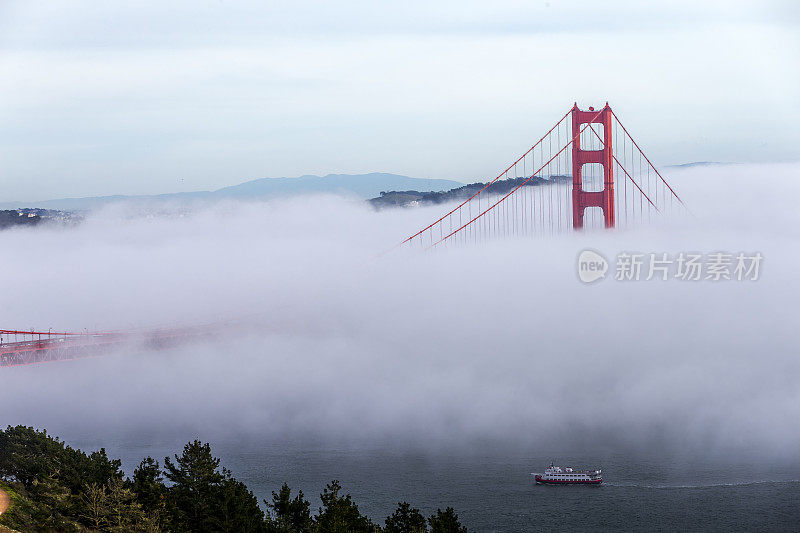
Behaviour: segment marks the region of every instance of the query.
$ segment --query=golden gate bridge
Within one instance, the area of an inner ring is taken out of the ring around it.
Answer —
[[[686,210],[685,204],[643,151],[607,103],[602,109],[580,110],[576,104],[565,114],[535,143],[506,169],[466,199],[426,226],[412,234],[395,247],[420,247],[426,249],[505,238],[533,237],[593,227],[613,228],[640,225],[678,209]],[[142,349],[161,349],[207,336],[210,330],[208,325],[134,332],[122,331],[83,333],[42,331],[0,330],[0,366],[14,366],[76,359],[105,354],[131,343]]]
[[[530,148],[502,172],[465,200],[437,219],[402,241],[398,246],[420,246],[430,248],[458,243],[479,242],[500,237],[545,235],[565,230],[579,230],[589,227],[628,227],[648,222],[677,208],[686,210],[685,204],[646,155],[607,103],[602,109],[580,110],[576,104]]]

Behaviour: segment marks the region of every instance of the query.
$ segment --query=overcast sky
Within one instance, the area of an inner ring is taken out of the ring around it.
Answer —
[[[526,149],[576,101],[583,106],[610,103],[658,165],[704,160],[753,162],[799,160],[800,10],[793,2],[669,2],[658,8],[653,2],[471,2],[313,2],[141,1],[137,2],[0,0],[0,198],[6,201],[92,195],[156,193],[217,188],[260,177],[379,171],[470,181],[492,177]]]

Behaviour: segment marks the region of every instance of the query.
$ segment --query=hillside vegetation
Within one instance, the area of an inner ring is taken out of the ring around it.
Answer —
[[[568,176],[554,175],[547,178],[536,176],[525,182],[528,178],[522,177],[499,180],[489,185],[479,182],[457,187],[446,191],[434,191],[422,192],[414,190],[400,191],[382,191],[379,196],[369,200],[373,207],[377,208],[396,207],[411,207],[421,205],[435,205],[449,202],[462,201],[466,200],[486,187],[486,191],[481,194],[489,193],[493,196],[505,195],[517,187],[529,187],[560,183],[571,182],[572,178]]]
[[[441,509],[426,519],[419,510],[404,502],[399,503],[395,512],[380,524],[360,512],[358,506],[335,479],[327,485],[320,496],[322,504],[314,514],[302,491],[296,494],[285,484],[267,500],[263,500],[266,512],[261,508],[255,495],[213,456],[210,445],[197,440],[186,444],[181,453],[164,459],[163,465],[151,457],[144,458],[128,479],[121,470],[121,460],[108,458],[105,448],[89,453],[73,448],[46,432],[23,426],[8,426],[0,435],[0,488],[9,495],[12,504],[0,517],[0,533],[3,527],[23,532],[34,531],[82,532],[94,531],[115,532],[167,532],[362,533],[372,532],[405,533],[463,533],[467,531],[452,508]]]

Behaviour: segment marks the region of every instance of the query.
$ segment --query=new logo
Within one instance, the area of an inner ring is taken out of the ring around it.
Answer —
[[[591,283],[603,278],[608,270],[609,266],[608,262],[605,257],[592,250],[583,250],[578,257],[577,266],[579,279],[585,283]]]

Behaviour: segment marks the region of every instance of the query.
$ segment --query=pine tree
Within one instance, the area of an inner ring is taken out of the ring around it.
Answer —
[[[264,514],[258,504],[258,500],[245,484],[235,479],[227,469],[223,469],[223,480],[219,488],[218,497],[220,513],[216,518],[219,530],[224,532],[249,533],[257,533],[265,531],[265,525]]]
[[[361,514],[357,506],[352,500],[351,495],[340,496],[341,485],[335,480],[327,485],[320,497],[323,504],[315,518],[315,526],[318,533],[371,533],[378,529],[369,518]]]
[[[107,495],[105,486],[101,486],[93,482],[84,489],[81,494],[81,501],[83,505],[83,510],[81,517],[91,528],[98,531],[103,529],[107,522]]]
[[[140,504],[136,501],[136,497],[132,490],[130,490],[122,480],[118,478],[112,478],[108,486],[108,490],[107,503],[109,512],[108,519],[110,525],[109,530],[120,533],[134,531],[142,524],[145,514],[142,510]]]
[[[425,518],[419,510],[411,507],[409,503],[405,502],[399,502],[398,507],[392,515],[386,518],[384,531],[387,533],[427,533],[427,526]]]
[[[430,527],[430,533],[467,533],[467,528],[461,525],[458,516],[452,507],[447,507],[444,511],[437,509],[436,513],[430,516],[428,520]]]
[[[210,445],[196,440],[185,445],[181,456],[175,455],[175,464],[169,458],[165,458],[165,477],[174,484],[168,489],[169,501],[169,511],[174,523],[179,524],[189,531],[206,531],[214,528],[214,517],[221,511],[217,499],[219,487],[224,479],[218,469],[220,460],[212,456]]]
[[[144,510],[149,513],[158,512],[163,512],[163,508],[165,492],[162,473],[158,462],[150,457],[145,457],[133,472],[132,489],[136,496],[137,500]]]
[[[270,531],[277,533],[309,533],[312,529],[312,520],[310,510],[310,503],[305,497],[301,489],[295,498],[291,498],[291,488],[284,482],[278,493],[272,491],[272,502],[264,501],[268,511],[267,521]]]

